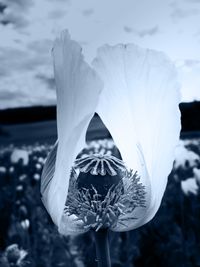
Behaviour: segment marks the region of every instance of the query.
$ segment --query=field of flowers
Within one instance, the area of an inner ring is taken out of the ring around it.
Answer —
[[[51,148],[49,144],[36,144],[32,145],[10,146],[0,148],[0,267],[17,266],[44,267],[91,267],[96,266],[95,259],[95,250],[93,238],[89,233],[75,237],[63,237],[58,234],[56,229],[42,204],[40,196],[40,178],[43,165],[46,157]],[[136,230],[123,233],[110,233],[110,242],[112,267],[169,267],[173,266],[180,267],[195,267],[200,266],[200,148],[200,139],[192,139],[190,140],[182,140],[176,152],[176,159],[160,209],[156,216],[151,222]],[[103,140],[95,145],[109,146],[109,140]]]

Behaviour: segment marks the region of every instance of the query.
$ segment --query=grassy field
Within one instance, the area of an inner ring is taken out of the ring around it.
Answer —
[[[51,144],[56,138],[55,122],[47,122],[45,130],[39,123],[31,132],[21,126],[10,126],[9,130],[15,132],[14,137],[15,145],[9,145],[5,142],[1,142],[0,159],[0,267],[16,266],[45,267],[84,267],[91,267],[96,266],[93,236],[89,233],[75,237],[64,237],[60,236],[43,206],[40,197],[40,176],[45,159],[51,148]],[[180,267],[200,267],[200,178],[197,173],[200,168],[200,139],[187,139],[180,142],[179,150],[176,155],[176,159],[161,206],[157,215],[151,222],[136,230],[124,233],[110,233],[110,242],[112,263],[112,267],[161,267],[169,267],[173,266]],[[42,137],[39,144],[33,141],[38,140],[38,136]],[[47,139],[44,134],[50,133]],[[109,144],[105,139],[104,145]]]
[[[56,139],[57,132],[56,129],[56,122],[54,121],[44,121],[46,122],[41,122],[24,124],[20,124],[2,125],[0,129],[1,129],[0,134],[0,145],[3,146],[13,143],[14,144],[32,144],[38,141],[38,140],[43,143],[45,142],[48,143],[53,143]]]
[[[55,142],[57,137],[56,121],[50,120],[51,121],[46,121],[30,123],[18,124],[8,124],[0,125],[0,146],[3,146],[11,144],[19,145],[26,144],[32,144],[39,141],[41,143],[47,143],[51,144]],[[98,117],[94,117],[91,122],[88,129],[88,133],[87,140],[102,138],[106,138],[110,136],[109,132],[107,130],[102,122]]]

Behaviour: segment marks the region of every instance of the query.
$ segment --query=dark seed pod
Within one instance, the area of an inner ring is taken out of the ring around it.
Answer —
[[[113,188],[119,184],[123,177],[125,172],[126,172],[126,168],[122,160],[110,155],[95,154],[93,155],[89,155],[82,158],[77,159],[75,163],[75,169],[79,170],[80,172],[77,179],[77,185],[79,190],[84,189],[89,189],[91,196],[95,195],[95,190],[101,201],[107,196],[108,190]]]

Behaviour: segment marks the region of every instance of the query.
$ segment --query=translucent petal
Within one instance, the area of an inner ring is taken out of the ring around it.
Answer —
[[[139,173],[141,183],[145,185],[146,195],[146,207],[137,207],[132,214],[126,215],[120,220],[129,223],[116,226],[112,231],[123,231],[135,228],[149,221],[155,214],[159,207],[167,182],[167,177],[171,169],[174,157],[173,152],[179,138],[180,124],[180,115],[178,107],[179,95],[175,69],[166,56],[156,51],[142,49],[134,45],[105,46],[98,50],[97,58],[93,61],[94,71],[89,67],[83,58],[80,46],[75,42],[70,40],[69,33],[65,32],[56,40],[53,51],[55,76],[57,89],[57,113],[58,141],[46,161],[42,177],[41,191],[43,201],[54,222],[58,227],[60,232],[64,234],[73,234],[87,231],[82,222],[63,214],[64,207],[67,196],[71,166],[72,166],[77,155],[85,146],[85,136],[88,125],[95,111],[98,113],[110,132],[127,166]],[[105,83],[103,88],[101,80]]]
[[[167,182],[167,177],[171,170],[174,157],[174,149],[179,138],[180,126],[180,114],[178,106],[180,100],[179,91],[179,86],[177,81],[175,68],[164,54],[159,52],[140,48],[132,44],[128,45],[122,45],[112,46],[106,45],[99,49],[97,56],[93,63],[94,68],[104,82],[104,89],[101,94],[97,109],[97,112],[110,132],[126,164],[134,171],[138,171],[141,177],[141,181],[146,187],[147,193],[147,207],[137,211],[136,216],[141,218],[132,222],[126,230],[135,228],[147,222],[154,216],[160,205],[161,201]]]
[[[44,204],[51,216],[55,224],[59,227],[60,222],[64,207],[67,195],[71,168],[77,155],[85,146],[85,137],[88,125],[94,114],[100,92],[102,87],[102,83],[99,77],[89,66],[84,60],[81,51],[81,47],[75,42],[71,40],[69,35],[66,31],[61,34],[60,38],[56,39],[53,50],[54,68],[57,92],[57,119],[58,141],[57,154],[55,158],[56,149],[54,149],[47,160],[45,170],[42,177],[42,186],[41,191]]]

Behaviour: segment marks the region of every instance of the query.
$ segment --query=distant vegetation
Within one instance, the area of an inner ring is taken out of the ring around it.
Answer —
[[[54,106],[38,106],[34,107],[16,108],[12,109],[0,110],[0,124],[11,124],[28,123],[45,121],[54,120],[56,119],[56,107]],[[180,104],[180,108],[182,116],[182,130],[183,132],[188,131],[200,131],[200,101],[194,101],[196,102],[186,103],[182,103]]]
[[[200,131],[200,101],[194,101],[196,102],[186,103],[182,103],[180,104],[180,108],[182,116],[182,127],[183,131]]]
[[[12,108],[10,109],[0,110],[0,124],[10,124],[27,123],[38,122],[42,121],[55,120],[56,118],[56,107],[54,106],[36,106],[34,107]]]

